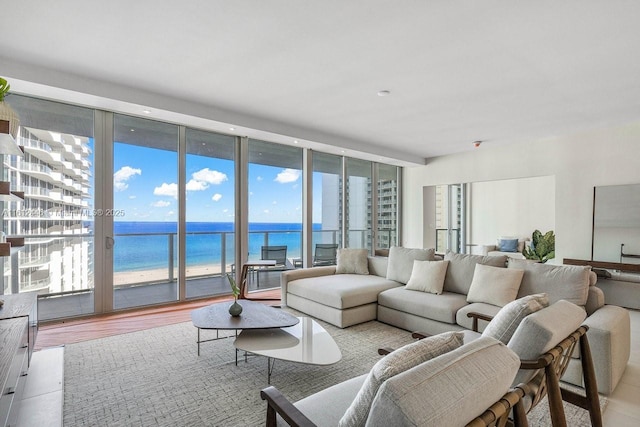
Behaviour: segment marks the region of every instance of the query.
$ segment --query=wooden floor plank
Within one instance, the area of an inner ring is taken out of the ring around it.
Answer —
[[[137,310],[95,316],[79,319],[72,319],[59,322],[53,322],[40,325],[35,346],[36,351],[48,347],[52,347],[148,329],[156,327],[189,321],[191,310],[218,302],[230,301],[232,297],[224,296],[157,307],[144,308]],[[265,303],[272,305],[279,304],[279,300],[272,300],[280,298],[280,289],[252,293],[252,297],[265,299]]]

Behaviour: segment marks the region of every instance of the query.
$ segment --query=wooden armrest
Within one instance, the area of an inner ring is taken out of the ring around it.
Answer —
[[[425,332],[418,331],[414,331],[411,336],[416,339],[423,339],[432,336],[432,335]]]
[[[280,415],[291,427],[316,427],[314,423],[310,420],[289,401],[286,398],[277,388],[271,386],[260,391],[260,397],[268,402],[266,425],[268,427],[276,427],[276,413]]]
[[[395,349],[388,347],[378,348],[378,354],[381,355],[385,355],[389,354],[395,350]]]
[[[470,312],[466,314],[468,318],[473,318],[472,329],[475,332],[479,332],[478,327],[478,319],[483,320],[490,322],[493,318],[493,316],[489,316],[481,313],[475,312]]]

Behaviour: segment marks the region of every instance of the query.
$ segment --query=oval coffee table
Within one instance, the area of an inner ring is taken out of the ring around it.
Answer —
[[[219,339],[223,339],[218,337],[213,339],[201,340],[200,333],[200,329],[231,330],[255,330],[288,327],[298,324],[300,319],[280,309],[276,308],[257,302],[244,299],[238,299],[237,301],[243,308],[241,315],[236,317],[231,316],[228,311],[231,301],[221,302],[197,309],[191,311],[191,317],[193,325],[198,329],[197,343],[198,349],[198,357],[200,354],[200,344],[204,342],[213,341]]]
[[[342,356],[339,347],[329,333],[319,324],[314,320],[308,317],[301,317],[299,323],[293,326],[278,329],[244,330],[238,335],[234,343],[236,349],[268,357],[267,379],[269,384],[274,364],[276,359],[314,365],[329,365],[340,361]]]

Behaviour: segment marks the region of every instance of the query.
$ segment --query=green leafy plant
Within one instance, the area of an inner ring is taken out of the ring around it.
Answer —
[[[234,299],[237,300],[240,294],[240,290],[233,276],[234,275],[227,273],[227,277],[229,281]]]
[[[543,234],[538,230],[535,230],[532,235],[532,242],[529,248],[524,248],[523,254],[525,258],[545,263],[549,260],[555,258],[555,236],[553,231],[549,231]]]
[[[10,85],[7,81],[7,80],[1,77],[0,78],[0,101],[1,103],[4,99],[4,98],[9,91],[10,89]]]

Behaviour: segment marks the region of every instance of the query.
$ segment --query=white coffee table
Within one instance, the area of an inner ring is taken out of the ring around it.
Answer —
[[[234,345],[237,349],[251,353],[268,357],[268,368],[267,377],[269,385],[274,363],[276,359],[312,365],[329,365],[340,361],[342,356],[340,349],[329,333],[319,324],[314,320],[308,317],[300,317],[300,322],[294,326],[275,329],[251,330],[247,329],[242,331],[235,340]]]

